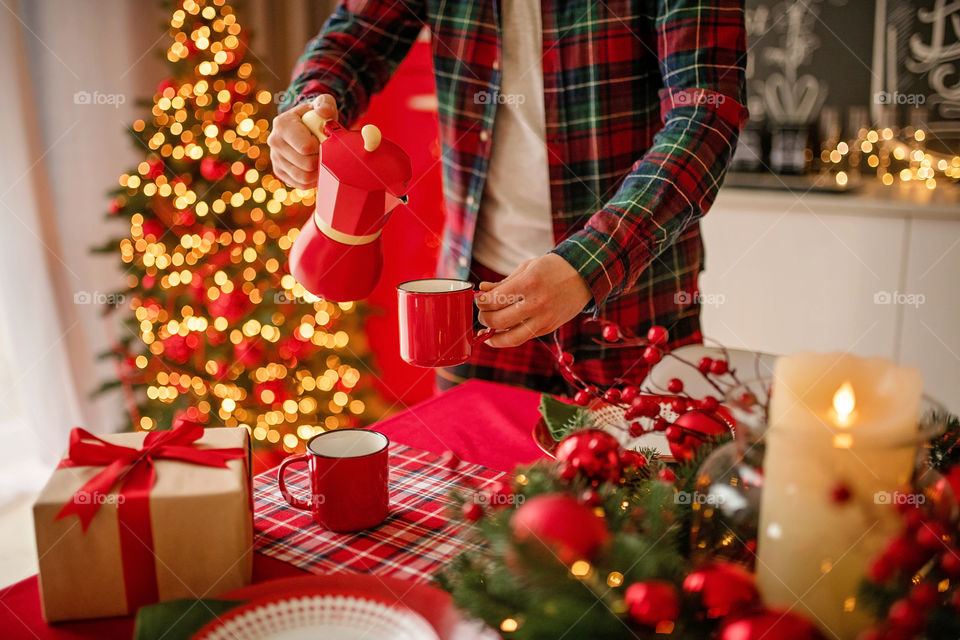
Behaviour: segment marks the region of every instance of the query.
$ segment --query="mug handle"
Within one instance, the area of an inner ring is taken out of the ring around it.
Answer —
[[[290,456],[283,460],[279,466],[277,474],[277,480],[280,492],[287,503],[296,508],[309,511],[311,510],[311,506],[308,502],[295,497],[287,490],[284,477],[286,468],[290,465],[309,461],[309,454],[298,454],[300,455]]]
[[[495,330],[491,328],[486,328],[479,331],[472,333],[471,338],[471,345],[475,346],[476,345],[490,338],[495,332]]]

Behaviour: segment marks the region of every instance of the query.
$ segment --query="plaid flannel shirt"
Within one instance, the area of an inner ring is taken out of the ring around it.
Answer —
[[[669,327],[674,345],[700,340],[697,276],[704,263],[698,220],[713,203],[747,114],[744,107],[746,47],[743,0],[671,0],[572,2],[542,1],[544,99],[555,251],[577,269],[594,293],[593,313],[642,334],[652,323]],[[299,60],[284,107],[326,92],[337,98],[343,123],[349,124],[364,111],[371,95],[383,87],[425,25],[430,30],[437,92],[447,221],[438,271],[442,277],[469,278],[472,242],[489,161],[500,74],[499,2],[343,1]],[[615,349],[599,343],[600,325],[582,314],[560,329],[560,341],[580,362],[591,361],[594,380],[607,383],[620,376],[637,381],[645,375],[637,349]],[[544,361],[536,348],[477,351],[472,374],[523,384],[525,375],[544,376]],[[503,367],[517,371],[514,378],[495,375]]]

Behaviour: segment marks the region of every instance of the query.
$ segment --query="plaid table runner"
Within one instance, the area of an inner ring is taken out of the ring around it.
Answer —
[[[452,503],[448,496],[452,489],[459,487],[466,493],[486,488],[497,480],[505,480],[509,474],[474,464],[462,463],[456,471],[447,470],[436,454],[394,443],[390,447],[390,513],[386,521],[375,529],[349,534],[333,533],[316,524],[308,512],[293,508],[284,501],[277,486],[275,469],[254,477],[255,532],[254,547],[258,551],[313,573],[360,572],[424,582],[460,552],[478,546],[465,535],[465,525],[448,520],[447,512]],[[305,466],[294,466],[287,471],[287,487],[299,497],[307,497],[308,479]]]

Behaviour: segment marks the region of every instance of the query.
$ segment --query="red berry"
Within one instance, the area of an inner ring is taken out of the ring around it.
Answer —
[[[652,346],[647,346],[644,350],[642,356],[644,361],[649,365],[654,365],[658,363],[662,359],[662,355],[660,351],[656,347]]]
[[[916,604],[906,599],[900,599],[893,603],[890,608],[888,614],[888,619],[893,626],[912,630],[920,628],[924,622],[924,616]]]
[[[750,392],[743,392],[738,398],[738,402],[741,406],[746,407],[750,407],[756,404],[757,400],[754,394]]]
[[[922,609],[928,609],[934,606],[939,599],[939,594],[937,588],[931,582],[923,581],[916,584],[911,590],[909,595],[909,599]]]
[[[644,432],[642,425],[638,422],[632,422],[629,427],[629,435],[632,437],[640,437]]]
[[[937,551],[942,547],[943,543],[942,537],[946,534],[944,528],[938,522],[925,522],[920,525],[915,536],[917,542],[920,546],[932,551]]]
[[[626,468],[636,467],[637,468],[645,466],[647,463],[646,457],[632,450],[623,450],[620,455],[621,465]]]
[[[475,502],[468,502],[463,505],[462,511],[464,519],[470,522],[476,522],[483,516],[483,510],[481,506]]]
[[[674,398],[669,401],[670,408],[674,413],[679,414],[683,413],[687,408],[687,404],[685,400],[681,398]]]
[[[654,325],[647,331],[647,341],[652,345],[664,345],[668,340],[669,335],[667,330],[662,326]]]
[[[649,396],[640,396],[633,404],[638,407],[641,415],[648,417],[653,417],[659,415],[660,411],[660,404],[656,398]]]
[[[684,383],[678,378],[673,378],[668,381],[667,388],[670,393],[678,394],[682,392],[684,388]]]
[[[609,323],[603,326],[602,333],[602,338],[608,342],[617,342],[620,338],[620,332],[619,327],[613,323]]]
[[[588,405],[592,398],[591,394],[587,390],[579,390],[574,396],[573,400],[575,404],[582,407]]]
[[[663,467],[657,472],[657,476],[658,480],[669,483],[673,483],[676,479],[676,475],[673,470],[667,467]]]
[[[942,554],[940,561],[940,565],[943,571],[950,577],[956,577],[960,576],[960,551],[951,548]]]
[[[568,352],[563,352],[560,357],[560,361],[563,366],[570,367],[574,362],[574,358],[572,354]]]
[[[660,432],[665,431],[670,424],[664,419],[660,417],[656,417],[653,422],[653,430]]]
[[[724,360],[717,359],[713,361],[710,368],[711,373],[718,375],[722,375],[728,372],[728,363]]]
[[[637,398],[638,394],[638,389],[634,386],[630,385],[623,388],[621,394],[621,398],[622,402],[630,404]]]
[[[707,395],[699,401],[700,408],[706,411],[712,411],[716,410],[719,406],[719,401],[716,397],[711,395]]]
[[[697,367],[701,373],[706,374],[710,371],[713,361],[710,357],[704,357],[699,360]]]
[[[881,584],[886,582],[892,577],[894,569],[890,562],[883,556],[881,556],[871,561],[867,568],[867,576],[874,582]]]
[[[617,404],[621,399],[621,393],[619,389],[614,388],[610,388],[604,393],[603,398],[607,403],[613,404]]]
[[[906,527],[909,531],[916,531],[924,523],[924,515],[919,509],[914,508],[903,516]]]
[[[841,483],[834,486],[831,491],[831,500],[836,504],[843,504],[849,501],[852,497],[852,493],[849,487],[845,483]]]

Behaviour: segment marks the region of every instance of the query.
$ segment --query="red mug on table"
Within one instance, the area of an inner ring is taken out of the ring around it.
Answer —
[[[307,453],[287,457],[280,465],[277,479],[281,495],[291,506],[311,512],[315,521],[333,532],[349,532],[376,527],[387,517],[389,504],[388,491],[388,438],[381,433],[365,429],[341,429],[317,434],[306,443]],[[288,465],[305,462],[308,466],[310,501],[302,500],[291,495],[285,484],[285,473]]]
[[[434,278],[408,281],[398,285],[400,349],[402,359],[410,364],[423,367],[445,367],[463,363],[470,357],[473,346],[493,335],[493,329],[473,330],[474,289],[472,283],[452,279]]]

